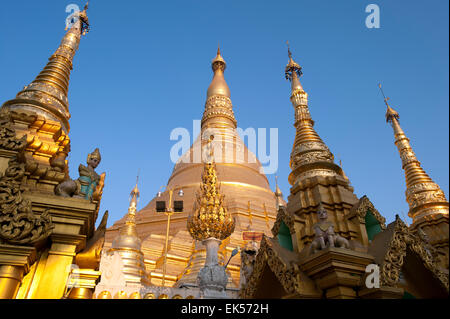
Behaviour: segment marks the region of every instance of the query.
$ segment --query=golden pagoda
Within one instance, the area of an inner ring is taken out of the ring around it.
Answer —
[[[395,221],[386,226],[385,220],[366,196],[357,199],[347,178],[340,167],[334,163],[334,156],[314,129],[308,105],[307,94],[300,83],[299,78],[302,74],[300,65],[293,60],[290,49],[288,49],[289,61],[285,70],[286,79],[291,80],[291,101],[294,107],[296,133],[291,157],[289,181],[292,185],[286,208],[279,205],[277,219],[272,229],[273,236],[263,236],[258,253],[250,265],[252,270],[240,292],[240,298],[298,298],[302,299],[315,298],[338,299],[395,298],[447,298],[449,293],[448,270],[442,269],[432,252],[432,246],[397,217]]]
[[[234,248],[244,246],[246,241],[242,239],[242,234],[252,219],[253,229],[269,234],[276,217],[276,197],[270,187],[261,165],[254,154],[248,150],[236,131],[237,122],[234,116],[232,103],[230,97],[230,90],[224,78],[224,72],[227,65],[218,48],[216,57],[212,61],[213,78],[207,92],[205,107],[201,123],[201,133],[187,152],[181,156],[174,168],[165,190],[159,197],[155,197],[150,203],[136,214],[136,224],[138,235],[142,241],[142,249],[146,266],[152,284],[161,285],[164,272],[164,256],[167,225],[167,215],[156,212],[156,201],[169,200],[169,190],[183,190],[184,211],[171,215],[170,224],[166,274],[164,280],[165,285],[170,286],[195,285],[199,270],[203,267],[206,255],[205,249],[201,242],[192,239],[186,228],[187,217],[194,211],[195,195],[201,184],[206,142],[210,136],[214,136],[213,143],[217,174],[221,181],[221,190],[225,197],[226,205],[230,214],[237,220],[234,233],[222,243],[219,253],[219,263],[223,263]],[[231,260],[227,270],[230,275],[229,287],[239,287],[240,263],[238,255]],[[105,245],[109,247],[125,221],[123,218],[107,230]],[[249,214],[247,204],[250,199],[252,206]]]
[[[87,166],[80,165],[80,178],[73,181],[69,177],[66,157],[70,150],[69,129],[69,106],[67,96],[72,62],[82,37],[89,29],[86,5],[83,11],[79,12],[74,23],[64,36],[61,43],[44,68],[32,83],[24,87],[15,98],[4,103],[0,111],[0,298],[34,299],[75,298],[90,298],[100,275],[98,268],[106,227],[107,212],[96,231],[95,226],[103,188],[105,174],[99,175],[94,171],[101,159],[98,149],[88,155]],[[63,193],[56,194],[57,186],[69,185],[72,190],[62,187]]]
[[[414,152],[406,136],[399,123],[399,114],[388,103],[389,98],[383,97],[387,108],[386,113],[386,121],[392,125],[395,139],[395,145],[397,146],[402,163],[402,167],[405,171],[406,187],[405,196],[410,209],[408,214],[413,220],[411,230],[421,236],[433,246],[434,250],[433,252],[441,267],[448,270],[449,266],[449,227],[448,223],[449,215],[449,204],[444,193],[441,189],[428,175],[423,169]],[[379,86],[384,96],[380,83]]]

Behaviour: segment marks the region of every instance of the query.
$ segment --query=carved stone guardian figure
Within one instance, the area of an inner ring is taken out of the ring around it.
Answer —
[[[326,210],[321,206],[317,212],[319,222],[313,225],[313,228],[315,233],[315,237],[313,241],[310,248],[310,254],[313,254],[320,250],[325,249],[329,247],[334,247],[349,248],[349,244],[348,240],[340,236],[334,232],[334,226],[332,222],[328,220],[328,215]]]
[[[75,196],[84,198],[89,200],[93,198],[93,193],[102,193],[98,188],[99,187],[103,188],[105,173],[98,175],[95,171],[95,169],[99,164],[101,160],[101,156],[98,147],[92,153],[88,154],[87,161],[87,166],[80,164],[79,171],[80,177],[76,180],[69,179],[59,184],[55,189],[55,193],[60,196],[69,197]]]

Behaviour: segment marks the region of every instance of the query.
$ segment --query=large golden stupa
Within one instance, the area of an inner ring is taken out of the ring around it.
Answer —
[[[141,239],[145,262],[152,284],[160,285],[163,277],[165,240],[167,224],[167,216],[163,213],[156,212],[156,201],[169,201],[169,190],[183,190],[183,198],[173,197],[184,201],[183,213],[175,213],[171,218],[169,236],[165,282],[166,286],[195,284],[198,272],[204,263],[205,251],[201,243],[192,239],[186,227],[187,216],[192,212],[197,192],[200,186],[203,167],[202,159],[205,155],[207,140],[212,136],[217,171],[228,210],[236,219],[236,229],[227,241],[223,243],[218,257],[222,263],[234,248],[244,246],[247,242],[243,240],[242,232],[248,229],[270,235],[272,226],[276,218],[276,196],[281,197],[279,193],[275,194],[271,189],[258,159],[245,145],[236,130],[237,124],[233,111],[229,88],[224,78],[226,63],[219,50],[211,63],[214,75],[207,92],[207,97],[201,124],[201,133],[188,151],[179,158],[167,183],[166,191],[155,198],[136,214],[137,233]],[[237,288],[239,285],[240,259],[238,255],[232,259],[227,269],[231,276],[229,286]],[[105,247],[109,247],[125,221],[124,217],[107,230]]]

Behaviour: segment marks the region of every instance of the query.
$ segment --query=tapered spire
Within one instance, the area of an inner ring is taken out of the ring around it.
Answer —
[[[229,98],[230,96],[230,91],[228,86],[224,78],[224,72],[226,68],[226,63],[221,55],[220,51],[220,47],[218,47],[217,53],[216,57],[212,61],[212,69],[214,73],[213,79],[207,91],[207,97],[210,97],[214,95],[221,95],[225,96]]]
[[[226,63],[222,56],[219,48],[218,48],[216,57],[212,61],[211,67],[214,73],[213,78],[207,91],[207,99],[205,105],[205,109],[202,120],[202,127],[223,127],[236,128],[237,124],[233,113],[230,90],[224,78],[224,72],[226,68]]]
[[[125,224],[120,228],[119,235],[113,243],[112,248],[119,248],[123,249],[127,248],[134,249],[140,249],[141,245],[141,242],[137,234],[136,227],[135,219],[135,215],[140,194],[137,183],[130,193],[130,201],[127,215]]]
[[[291,101],[295,110],[295,120],[296,134],[290,161],[290,166],[292,171],[288,178],[291,186],[303,178],[317,176],[331,176],[342,175],[342,171],[340,167],[334,163],[334,156],[313,128],[314,122],[311,117],[308,106],[308,95],[304,90],[299,79],[302,74],[301,66],[294,61],[289,46],[288,53],[289,61],[285,69],[285,76],[287,80],[291,81]]]
[[[136,228],[135,216],[140,193],[138,187],[138,181],[130,193],[130,202],[125,224],[119,229],[119,234],[113,241],[111,247],[111,251],[117,251],[121,256],[124,263],[123,273],[127,282],[149,283],[146,272],[143,255],[141,248],[141,241],[138,235]]]
[[[278,185],[278,176],[275,176],[276,185],[276,189],[274,193],[276,198],[276,205],[278,211],[279,207],[286,207],[286,201],[284,200],[282,192]]]
[[[389,98],[385,97],[380,83],[379,85],[387,108],[386,113],[386,121],[390,123],[394,131],[395,143],[398,149],[402,163],[402,167],[405,171],[406,187],[406,199],[409,205],[409,215],[413,220],[413,225],[423,218],[430,217],[434,215],[444,215],[448,217],[449,209],[449,204],[444,193],[437,184],[433,182],[426,172],[424,171],[411,146],[410,141],[406,136],[399,123],[399,115],[388,103]]]
[[[48,119],[60,122],[66,134],[70,129],[68,121],[70,117],[68,98],[68,92],[70,73],[73,67],[72,62],[80,42],[81,36],[86,34],[89,30],[89,24],[87,16],[88,3],[82,11],[76,14],[74,23],[64,36],[59,47],[49,59],[49,61],[33,82],[18,93],[15,99],[5,102],[2,107],[12,110],[29,110],[43,116]]]

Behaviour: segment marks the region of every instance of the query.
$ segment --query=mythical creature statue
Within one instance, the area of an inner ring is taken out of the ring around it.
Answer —
[[[328,220],[328,215],[326,210],[321,206],[317,212],[319,222],[313,225],[313,228],[315,232],[315,237],[311,245],[310,250],[310,254],[313,254],[320,250],[326,249],[328,247],[334,247],[349,248],[349,244],[348,240],[340,236],[334,232],[334,226],[332,222]]]
[[[101,160],[101,156],[98,147],[92,153],[88,154],[87,161],[87,166],[80,164],[78,169],[80,176],[77,180],[68,179],[58,185],[55,189],[56,195],[67,197],[79,197],[91,200],[93,198],[93,194],[101,194],[102,190],[104,183],[105,173],[98,175],[95,171],[95,169],[99,164]]]

